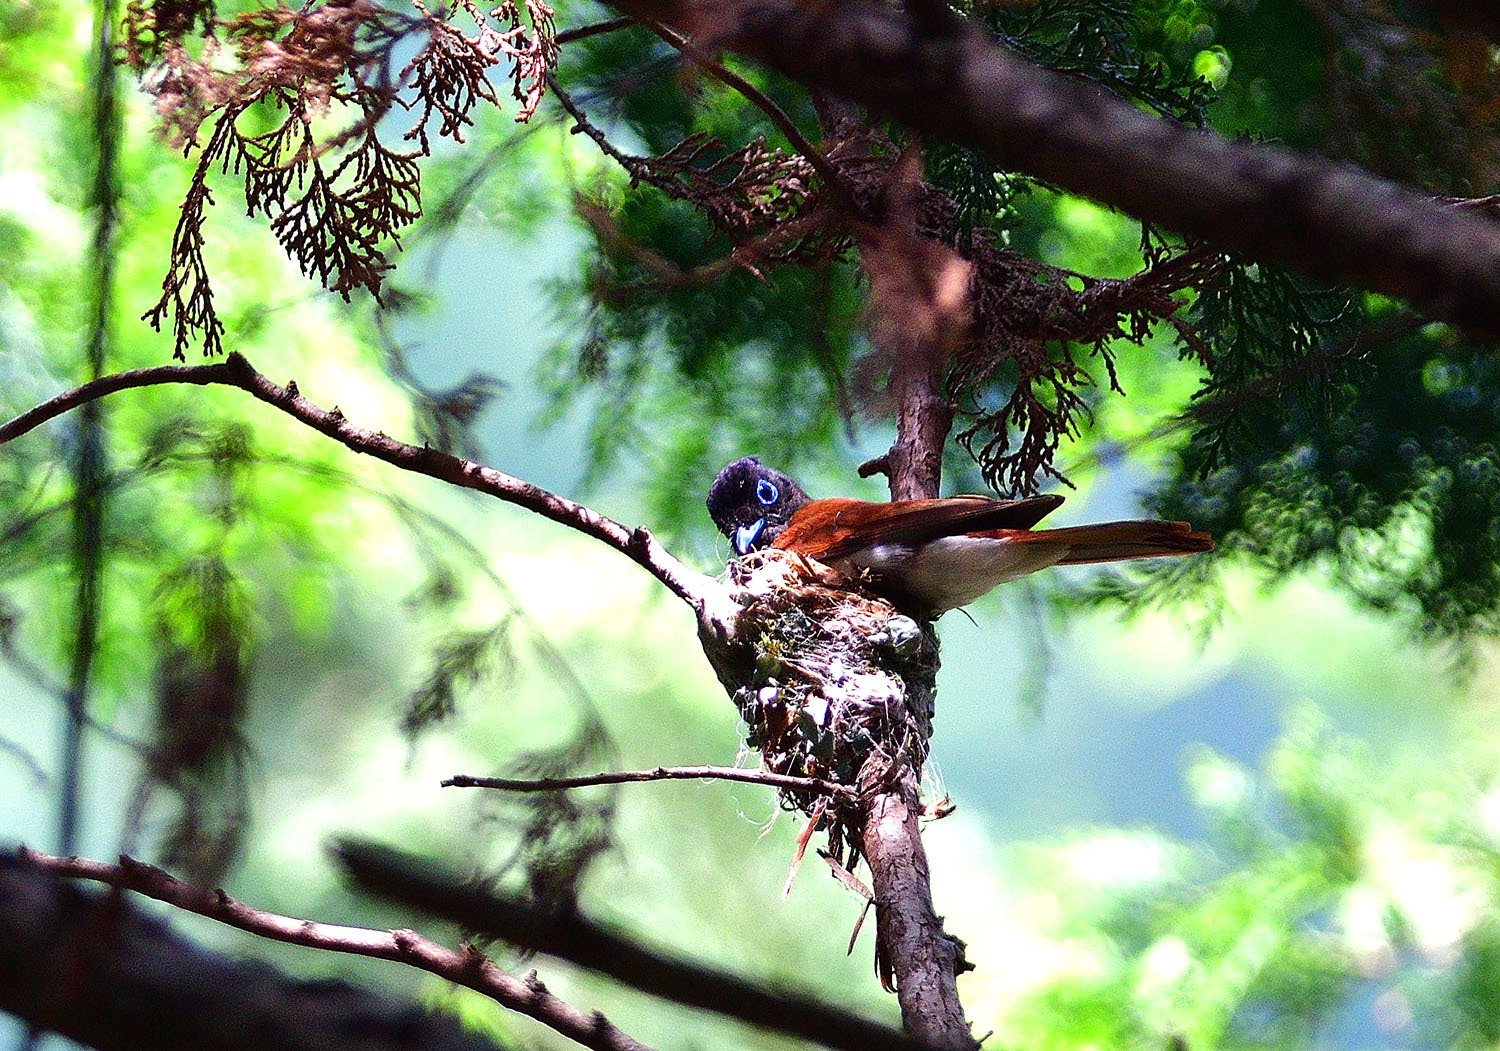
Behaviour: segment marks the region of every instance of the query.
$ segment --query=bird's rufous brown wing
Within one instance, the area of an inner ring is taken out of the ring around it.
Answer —
[[[838,559],[864,548],[880,544],[916,545],[947,536],[990,530],[1027,531],[1064,501],[1062,495],[1048,495],[1009,501],[966,495],[935,499],[879,503],[840,498],[813,501],[798,510],[771,546],[822,560]]]

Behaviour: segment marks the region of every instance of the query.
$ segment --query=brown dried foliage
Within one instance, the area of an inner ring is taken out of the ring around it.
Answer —
[[[209,355],[221,350],[222,323],[216,313],[204,252],[210,176],[216,170],[242,178],[249,212],[266,216],[277,238],[304,273],[347,298],[360,287],[378,296],[390,264],[384,247],[421,214],[418,159],[430,151],[432,134],[461,141],[479,104],[500,104],[489,73],[506,62],[521,121],[532,115],[548,85],[582,130],[639,183],[696,207],[732,248],[722,262],[684,271],[645,246],[629,244],[607,212],[579,203],[607,255],[647,273],[646,286],[611,283],[608,269],[598,269],[591,292],[601,301],[622,302],[645,290],[705,285],[738,266],[760,275],[771,266],[822,267],[847,256],[875,224],[894,222],[888,198],[898,151],[882,133],[853,124],[811,156],[772,147],[760,136],[736,147],[697,133],[654,158],[619,151],[550,78],[557,51],[551,11],[539,0],[509,0],[485,14],[470,0],[457,8],[477,29],[469,35],[416,0],[415,14],[398,14],[367,0],[321,0],[299,10],[283,6],[221,19],[208,0],[132,0],[121,53],[156,99],[163,127],[176,146],[200,152],[174,237],[161,299],[145,316],[155,327],[171,320],[177,358],[196,335]],[[988,230],[955,237],[956,202],[917,179],[903,197],[899,220],[935,260],[956,255],[969,274],[964,299],[971,317],[944,343],[946,390],[965,423],[957,438],[975,455],[993,487],[1014,493],[1035,492],[1063,440],[1076,434],[1089,415],[1088,388],[1101,381],[1117,388],[1111,346],[1119,338],[1141,343],[1162,319],[1179,325],[1191,353],[1199,346],[1178,319],[1178,291],[1210,281],[1223,261],[1198,251],[1148,254],[1148,267],[1127,281],[1101,280],[1028,261]],[[415,114],[401,150],[381,141],[379,121],[396,106]],[[872,279],[872,319],[899,317],[909,303]],[[394,48],[413,36],[421,42],[415,57],[397,69]],[[886,373],[897,363],[875,356],[864,367]],[[879,381],[865,384],[868,403],[879,403]],[[836,189],[822,182],[831,167],[840,177]]]
[[[419,158],[431,152],[430,126],[437,117],[437,136],[461,141],[479,104],[500,105],[488,75],[494,66],[507,62],[520,121],[534,114],[555,54],[553,12],[542,0],[507,1],[487,14],[468,0],[459,6],[477,30],[468,37],[441,12],[433,15],[417,0],[414,15],[389,10],[370,0],[322,0],[297,9],[280,5],[227,18],[218,17],[211,0],[132,0],[126,11],[120,57],[153,96],[163,131],[174,147],[199,154],[174,235],[161,299],[143,316],[157,329],[170,318],[177,359],[197,335],[207,356],[220,352],[224,327],[217,313],[204,252],[206,214],[213,200],[208,181],[215,170],[242,179],[248,212],[265,216],[279,242],[304,273],[347,298],[361,287],[377,297],[390,264],[385,249],[421,214]],[[401,138],[411,146],[394,147],[381,140],[380,121],[398,107],[416,116]],[[420,42],[416,56],[398,68],[396,53],[411,38]]]
[[[954,236],[958,203],[925,181],[892,197],[902,178],[888,142],[864,132],[869,141],[858,153],[865,163],[845,170],[861,201],[872,201],[884,224],[905,224],[928,249],[906,249],[951,273],[958,259],[968,268],[966,331],[957,339],[945,335],[929,342],[952,352],[946,370],[946,391],[965,424],[956,437],[981,466],[986,482],[999,491],[1021,496],[1035,493],[1044,477],[1063,479],[1053,465],[1061,441],[1075,436],[1092,415],[1085,391],[1097,385],[1099,371],[1110,389],[1119,391],[1112,346],[1117,339],[1142,344],[1161,320],[1178,324],[1191,353],[1201,354],[1201,344],[1174,317],[1184,303],[1173,294],[1211,280],[1224,264],[1223,257],[1201,249],[1150,252],[1146,268],[1129,279],[1102,279],[1037,262],[1006,246],[996,232],[979,228],[961,239]],[[871,275],[871,296],[899,296],[900,302],[872,305],[872,317],[911,311],[912,292],[898,282],[887,289]],[[869,363],[888,373],[897,363],[876,357]],[[936,305],[954,295],[925,297]]]

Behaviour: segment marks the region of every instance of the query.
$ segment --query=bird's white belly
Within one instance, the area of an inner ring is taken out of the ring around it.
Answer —
[[[917,548],[893,544],[874,545],[850,557],[849,564],[880,577],[900,579],[902,589],[931,608],[933,615],[970,603],[998,585],[1054,565],[1070,550],[1066,544],[1037,542],[1014,543],[1007,540],[959,535],[930,541]]]

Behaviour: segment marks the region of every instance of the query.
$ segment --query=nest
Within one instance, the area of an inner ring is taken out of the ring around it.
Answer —
[[[735,623],[733,644],[715,661],[717,671],[748,727],[747,742],[762,752],[766,770],[856,787],[862,797],[893,785],[909,770],[914,784],[925,762],[932,725],[939,648],[930,624],[918,622],[819,563],[778,550],[766,550],[730,563],[730,586],[742,608]],[[857,799],[791,788],[781,792],[782,807],[816,817],[821,813],[832,855],[850,869],[860,858],[865,809]]]

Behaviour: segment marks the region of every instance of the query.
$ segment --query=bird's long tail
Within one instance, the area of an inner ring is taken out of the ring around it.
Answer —
[[[1070,551],[1057,563],[1062,565],[1101,563],[1162,556],[1170,556],[1208,551],[1215,546],[1210,534],[1193,531],[1188,523],[1150,520],[1136,520],[1033,531],[1015,538],[1028,543],[1066,543]]]

